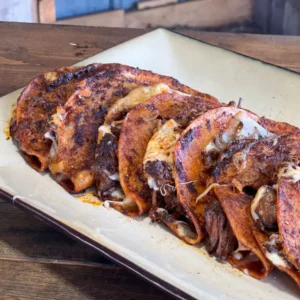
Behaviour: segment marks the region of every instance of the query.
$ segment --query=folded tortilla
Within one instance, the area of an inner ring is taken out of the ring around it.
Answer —
[[[41,75],[33,79],[23,90],[17,101],[17,105],[10,123],[10,135],[17,141],[22,154],[26,160],[32,167],[38,171],[45,171],[48,167],[50,156],[51,140],[45,138],[45,134],[50,130],[50,120],[52,115],[56,113],[56,108],[63,105],[74,92],[78,83],[86,78],[93,77],[104,72],[111,65],[94,64],[82,67],[70,67],[58,69]]]
[[[152,97],[164,93],[182,93],[175,90],[173,90],[167,85],[163,83],[160,83],[152,86],[144,86],[136,88],[123,98],[117,100],[109,109],[104,121],[103,125],[99,127],[97,144],[95,152],[95,182],[98,196],[103,200],[111,199],[112,200],[122,199],[124,194],[122,193],[119,182],[118,162],[117,153],[118,141],[123,121],[124,118],[129,111],[137,105],[145,102]]]
[[[295,157],[289,161],[282,163],[278,171],[278,182],[273,187],[267,186],[262,186],[258,191],[252,203],[251,210],[252,216],[256,223],[256,227],[252,228],[258,243],[265,255],[272,263],[276,267],[286,273],[294,279],[296,283],[300,286],[299,259],[300,253],[299,236],[299,199],[300,169],[298,161]]]
[[[256,115],[248,111],[233,107],[221,107],[209,111],[196,119],[185,129],[176,145],[174,157],[175,163],[175,182],[177,190],[177,194],[180,202],[193,223],[197,233],[195,239],[189,242],[196,244],[200,242],[205,235],[204,215],[207,202],[211,200],[206,196],[200,201],[196,201],[197,197],[201,194],[206,191],[208,186],[211,181],[211,168],[213,168],[220,158],[225,149],[232,141],[235,134],[236,126],[239,126],[239,122],[235,122],[234,116],[242,112],[245,125],[244,130],[249,122],[256,122],[260,119]],[[227,127],[228,129],[224,137],[223,133]],[[234,123],[231,127],[232,120]]]
[[[109,108],[113,106],[116,101],[124,97],[135,88],[158,84],[159,83],[164,84],[172,89],[197,95],[201,93],[181,84],[173,78],[134,68],[127,66],[116,64],[106,64],[103,72],[98,74],[79,83],[76,90],[64,105],[57,108],[57,114],[53,116],[52,128],[46,136],[48,140],[52,140],[52,148],[50,152],[51,160],[49,167],[51,172],[56,180],[68,191],[72,193],[77,193],[93,185],[95,181],[95,150],[97,143],[98,127],[103,124],[106,115]],[[129,99],[122,100],[123,108],[129,108],[124,104]]]
[[[189,124],[189,122],[209,109],[220,106],[220,103],[214,98],[205,94],[201,97],[195,97],[187,95],[182,95],[174,93],[165,93],[152,98],[145,103],[136,107],[128,113],[124,121],[120,137],[118,150],[120,179],[121,185],[126,198],[122,201],[116,201],[110,202],[111,206],[124,213],[132,216],[142,214],[148,211],[152,204],[152,193],[148,183],[149,178],[144,168],[144,158],[147,151],[147,147],[153,135],[160,128],[167,126],[160,136],[161,142],[161,147],[155,142],[156,147],[151,147],[152,157],[155,157],[155,150],[159,161],[161,157],[171,156],[173,150],[171,146],[173,138],[168,135],[175,134],[177,126],[184,128]],[[168,222],[165,217],[164,220],[174,229],[178,224],[171,225],[172,221]],[[168,120],[174,120],[169,123]],[[176,232],[180,235],[179,231]]]
[[[255,223],[251,216],[250,209],[253,197],[241,192],[237,191],[234,186],[229,186],[226,185],[214,187],[214,191],[223,208],[235,236],[238,242],[239,248],[233,252],[230,256],[227,257],[227,261],[235,267],[243,272],[247,275],[249,275],[255,278],[261,279],[267,276],[272,269],[272,265],[264,255],[257,242],[253,234],[252,229],[254,227]]]
[[[299,285],[299,267],[296,263],[299,254],[296,236],[297,228],[299,228],[298,219],[297,199],[299,195],[297,191],[297,183],[300,178],[300,167],[284,162],[290,159],[299,157],[299,130],[291,125],[262,118],[258,122],[266,131],[260,129],[261,137],[257,139],[234,141],[229,148],[225,150],[221,158],[210,173],[207,184],[211,184],[212,189],[220,202],[239,244],[239,249],[242,245],[243,251],[236,251],[226,259],[236,267],[254,277],[259,278],[265,277],[271,269],[269,265],[273,265],[290,275]],[[244,259],[245,254],[244,250],[245,246],[256,255],[264,266],[260,271],[253,266],[245,268]],[[200,201],[204,206],[207,195],[212,195],[208,188]],[[266,196],[267,190],[270,195],[263,204],[259,204],[259,200]],[[243,190],[254,195],[258,188],[256,195],[252,202],[253,196],[246,195]],[[271,199],[277,190],[277,202]],[[279,231],[277,229],[276,206]],[[266,258],[270,262],[266,266]],[[271,187],[265,186],[267,183]],[[265,258],[261,256],[262,252]]]

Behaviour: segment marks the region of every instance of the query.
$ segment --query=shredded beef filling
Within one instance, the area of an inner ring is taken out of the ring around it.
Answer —
[[[112,199],[111,193],[121,187],[120,186],[119,181],[113,179],[113,176],[118,173],[118,167],[117,148],[118,146],[116,138],[111,134],[105,133],[101,141],[97,146],[95,152],[95,176],[96,186],[98,193],[99,197],[103,200],[107,200]]]
[[[207,239],[206,248],[209,254],[214,254],[219,260],[225,260],[233,251],[237,245],[237,240],[233,233],[233,232],[226,216],[218,200],[214,199],[209,202],[206,208],[205,213],[205,226],[207,233]]]
[[[162,186],[166,184],[172,184],[174,183],[172,173],[172,166],[165,161],[156,160],[154,161],[147,161],[145,165],[145,170],[155,181],[159,187]]]
[[[257,207],[255,212],[259,217],[259,224],[262,229],[265,229],[273,231],[277,231],[278,229],[277,223],[276,208],[277,208],[276,203],[276,192],[273,188],[269,187],[268,187],[265,193],[260,200]]]
[[[177,198],[176,192],[175,185],[172,173],[172,166],[164,161],[156,160],[154,161],[148,161],[145,165],[145,170],[148,175],[152,177],[156,184],[159,189],[159,191],[156,196],[156,206],[164,208],[170,212],[174,218],[179,218],[183,213],[183,209]]]
[[[267,250],[268,252],[273,253],[281,253],[282,251],[282,244],[279,238],[279,235],[277,234],[272,234],[268,242],[264,243],[263,245]]]

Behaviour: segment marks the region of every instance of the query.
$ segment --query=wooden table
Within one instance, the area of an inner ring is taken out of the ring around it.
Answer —
[[[0,199],[0,300],[33,299],[140,299],[165,299],[169,297],[147,283],[102,257],[98,252],[70,239],[38,220],[22,212]],[[8,23],[0,23],[0,68],[1,72],[0,95],[3,95],[23,86],[34,76],[57,67],[73,64],[81,60],[106,49],[147,32],[147,30],[43,25]],[[251,35],[224,34],[203,32],[181,31],[189,36],[263,60],[300,72],[300,37],[290,37]],[[70,43],[77,43],[81,47],[74,48]]]

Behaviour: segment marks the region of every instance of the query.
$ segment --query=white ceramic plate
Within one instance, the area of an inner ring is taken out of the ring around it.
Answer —
[[[132,219],[104,206],[97,207],[83,203],[63,190],[48,174],[40,174],[26,164],[11,140],[7,140],[2,131],[7,125],[12,105],[20,94],[19,90],[0,99],[0,186],[3,195],[17,206],[30,212],[68,234],[98,249],[116,261],[127,267],[139,275],[181,299],[298,299],[299,292],[292,280],[276,270],[267,279],[259,281],[245,275],[226,264],[218,263],[199,248],[186,245],[161,225],[151,223],[149,217],[143,217]],[[159,29],[87,59],[79,64],[117,62],[171,76],[190,86],[203,92],[211,94],[226,102],[243,98],[243,106],[259,114],[300,126],[299,110],[300,78],[298,74],[213,46],[164,30]]]

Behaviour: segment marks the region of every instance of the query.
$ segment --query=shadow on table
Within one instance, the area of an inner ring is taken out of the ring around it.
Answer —
[[[0,200],[0,263],[1,277],[6,279],[3,284],[1,281],[0,294],[4,291],[6,296],[23,295],[27,297],[46,299],[58,298],[77,299],[163,299],[170,298],[146,282],[106,259],[97,251],[85,245],[71,239],[53,229],[48,225],[25,213],[15,208],[10,204]]]

